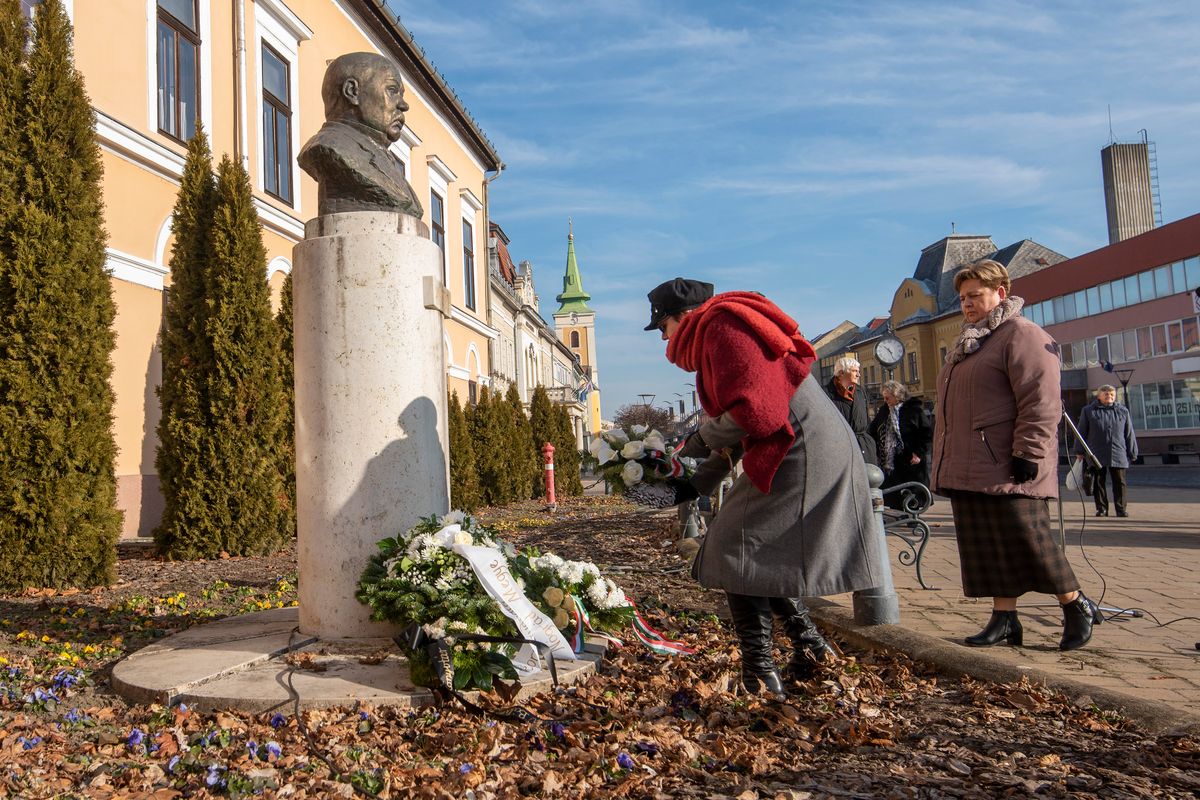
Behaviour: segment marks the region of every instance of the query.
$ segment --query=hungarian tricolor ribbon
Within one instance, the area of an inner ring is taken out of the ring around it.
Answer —
[[[626,594],[626,601],[634,610],[634,621],[633,625],[635,634],[639,640],[652,651],[661,655],[695,655],[695,650],[681,642],[668,639],[648,624],[638,611],[632,600]]]

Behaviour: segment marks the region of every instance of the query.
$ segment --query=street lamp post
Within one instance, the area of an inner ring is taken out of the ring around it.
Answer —
[[[1127,409],[1130,408],[1129,404],[1127,387],[1135,370],[1131,368],[1125,369],[1114,369],[1113,372],[1117,375],[1118,379],[1121,384],[1124,397],[1124,403]]]

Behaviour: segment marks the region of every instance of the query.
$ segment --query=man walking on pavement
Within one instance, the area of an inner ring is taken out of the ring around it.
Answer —
[[[1093,493],[1097,516],[1108,516],[1109,506],[1105,473],[1111,475],[1115,508],[1117,517],[1127,517],[1126,496],[1126,470],[1138,455],[1137,443],[1129,409],[1116,402],[1116,389],[1111,385],[1103,385],[1096,392],[1096,398],[1081,411],[1078,424],[1079,433],[1099,462],[1099,469],[1091,464],[1085,465],[1095,479]],[[1081,444],[1076,444],[1076,455],[1082,460],[1084,451]]]

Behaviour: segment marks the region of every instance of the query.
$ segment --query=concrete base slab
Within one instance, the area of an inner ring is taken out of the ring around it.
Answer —
[[[408,661],[390,639],[321,639],[300,634],[297,607],[258,612],[226,619],[180,632],[130,655],[114,667],[111,679],[114,690],[133,703],[185,704],[202,711],[236,709],[254,713],[292,709],[298,695],[300,708],[351,706],[358,702],[378,706],[414,707],[431,704],[435,698],[427,688],[414,686],[409,678]],[[589,645],[576,661],[555,661],[560,683],[572,683],[593,672],[603,653],[603,647]],[[523,680],[519,700],[552,688],[550,673],[541,671]]]

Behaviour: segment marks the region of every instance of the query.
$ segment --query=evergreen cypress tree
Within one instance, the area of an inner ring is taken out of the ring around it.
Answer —
[[[25,77],[24,60],[27,37],[26,25],[17,0],[0,0],[0,232],[7,232],[18,201],[17,181],[19,177],[20,153],[20,111],[24,95]],[[0,241],[0,259],[11,260],[11,251]]]
[[[111,386],[115,307],[105,263],[105,233],[102,225],[101,164],[90,103],[73,62],[71,26],[60,0],[47,0],[37,7],[32,48],[20,66],[24,46],[17,3],[6,0],[0,6],[0,152],[0,199],[5,207],[0,212],[0,587],[94,585],[110,582],[122,517],[116,506],[115,447],[112,431],[114,395]]]
[[[240,163],[225,155],[218,166],[212,235],[212,258],[207,281],[205,331],[213,350],[213,369],[206,377],[206,395],[211,418],[208,448],[213,457],[212,469],[224,479],[215,486],[223,491],[211,498],[206,520],[213,534],[195,554],[213,557],[223,550],[235,555],[265,554],[279,549],[294,532],[286,489],[278,468],[279,451],[284,441],[284,395],[278,362],[279,334],[272,317],[266,274],[266,257],[248,175]]]
[[[206,375],[212,370],[214,358],[211,343],[205,333],[206,299],[206,275],[211,255],[210,231],[215,203],[215,184],[210,147],[200,125],[189,144],[182,181],[172,217],[173,246],[170,261],[172,283],[166,299],[161,340],[162,382],[158,390],[161,412],[158,428],[159,445],[156,456],[156,468],[165,502],[164,514],[154,536],[161,551],[178,558],[209,551],[206,547],[188,545],[194,536],[199,541],[213,535],[212,529],[195,527],[207,514],[210,498],[222,490],[213,484],[222,480],[222,471],[213,471],[208,447],[209,417],[205,395]]]
[[[557,448],[553,440],[554,424],[553,407],[545,387],[539,384],[535,389],[531,398],[530,409],[530,419],[531,435],[536,465],[541,471],[543,462],[541,450],[546,442],[551,442]],[[534,497],[541,497],[545,495],[544,480],[537,480],[534,485]]]
[[[583,489],[580,473],[581,460],[571,419],[565,406],[557,405],[553,408],[555,422],[553,444],[555,448],[556,495],[575,496],[582,494]]]
[[[499,403],[494,399],[488,388],[484,387],[480,390],[477,402],[470,413],[470,425],[478,472],[481,497],[485,505],[501,505],[508,502],[508,483],[505,474],[506,464],[503,449],[508,443],[501,435],[497,410]]]
[[[448,412],[448,432],[450,456],[450,508],[471,512],[478,507],[480,500],[479,478],[476,469],[476,458],[467,417],[460,403],[456,392],[452,392],[449,399]]]
[[[279,353],[280,377],[283,393],[283,421],[282,442],[279,450],[280,468],[288,498],[288,506],[291,519],[289,525],[294,531],[296,523],[296,471],[295,427],[294,354],[293,323],[293,282],[291,272],[288,272],[281,290],[280,308],[275,318],[280,338],[280,349]]]
[[[536,460],[531,455],[534,443],[530,422],[524,411],[524,405],[515,384],[510,384],[506,393],[505,400],[510,410],[512,422],[510,445],[506,452],[509,461],[514,500],[524,500],[533,496],[533,487],[541,469],[541,459],[539,455]]]

